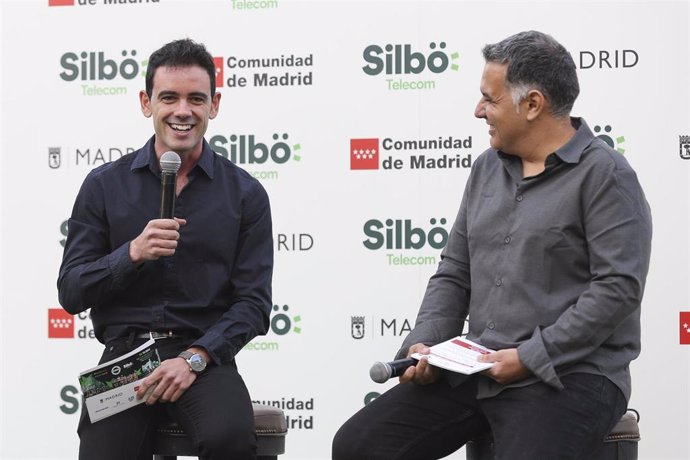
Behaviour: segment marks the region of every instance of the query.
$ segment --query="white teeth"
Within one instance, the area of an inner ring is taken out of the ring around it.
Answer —
[[[187,131],[192,129],[192,125],[186,124],[185,125],[179,124],[172,124],[170,125],[174,130],[181,131]]]

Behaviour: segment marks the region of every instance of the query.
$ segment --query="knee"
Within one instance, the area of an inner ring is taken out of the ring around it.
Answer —
[[[366,448],[366,441],[363,437],[363,429],[352,426],[355,425],[349,421],[344,424],[336,433],[333,439],[332,446],[332,460],[348,460],[363,459],[370,450]]]
[[[198,448],[201,458],[212,460],[243,459],[253,459],[256,457],[257,443],[256,436],[253,431],[252,434],[242,435],[226,431],[215,433],[205,433],[198,442]]]

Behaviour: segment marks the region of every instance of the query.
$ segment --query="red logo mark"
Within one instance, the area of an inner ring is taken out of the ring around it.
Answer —
[[[61,308],[48,309],[48,338],[74,338],[74,317]]]
[[[223,57],[213,57],[215,68],[216,75],[215,84],[216,88],[224,87],[224,62]]]
[[[48,0],[48,5],[51,6],[73,6],[74,4],[74,0]]]
[[[372,170],[379,169],[379,141],[377,137],[373,139],[351,139],[350,148],[350,166],[351,170]]]
[[[690,345],[690,312],[680,312],[680,344],[686,345]]]

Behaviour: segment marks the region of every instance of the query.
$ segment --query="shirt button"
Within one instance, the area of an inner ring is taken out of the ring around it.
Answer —
[[[502,284],[502,278],[501,280],[500,278],[495,281],[495,285],[498,287],[502,286],[503,282]]]
[[[521,202],[523,199],[523,195],[517,195],[516,197],[516,201]]]
[[[487,328],[491,330],[493,330],[495,328],[495,324],[494,322],[490,322],[487,324]]]
[[[504,239],[504,243],[507,244],[509,244],[511,241],[511,236],[506,236]]]

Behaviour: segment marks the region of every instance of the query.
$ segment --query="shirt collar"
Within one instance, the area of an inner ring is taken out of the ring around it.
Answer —
[[[579,162],[582,154],[595,138],[592,132],[583,118],[571,117],[571,125],[577,130],[569,141],[556,151],[548,155],[546,159],[547,163],[554,155],[563,162],[575,164]],[[520,159],[516,156],[505,153],[499,150],[498,153],[499,157],[505,161],[511,162],[520,163]]]
[[[559,157],[564,163],[578,163],[584,151],[591,143],[594,139],[594,135],[586,123],[582,118],[571,117],[571,124],[577,130],[570,140],[555,152],[555,155]]]
[[[154,147],[155,143],[155,134],[148,141],[143,148],[139,150],[131,165],[131,170],[141,169],[147,167],[158,177],[160,174],[160,167],[156,156]],[[201,156],[194,169],[199,168],[211,179],[213,179],[213,165],[215,152],[211,149],[209,144],[204,139]]]

